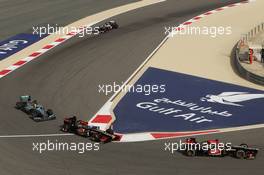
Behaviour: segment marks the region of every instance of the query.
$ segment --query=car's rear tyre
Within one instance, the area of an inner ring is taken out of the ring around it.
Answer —
[[[246,159],[249,160],[254,160],[256,158],[256,154],[252,153],[251,151],[247,151],[246,154]]]
[[[53,111],[50,109],[48,109],[47,112],[48,116],[49,116],[53,115]]]
[[[222,150],[221,155],[223,157],[227,155],[227,151],[226,150]]]
[[[31,113],[32,117],[35,118],[39,116],[39,114],[36,110],[32,110]]]
[[[118,29],[119,27],[120,26],[116,23],[115,23],[113,24],[112,25],[113,29]]]
[[[248,148],[248,145],[244,143],[240,144],[240,146],[244,148]]]
[[[70,126],[65,124],[64,124],[61,129],[63,132],[69,132],[70,128]]]
[[[110,128],[106,130],[106,132],[112,135],[114,134],[114,133],[113,129]]]
[[[191,157],[195,156],[195,150],[187,150],[186,153],[187,156]]]
[[[96,142],[100,142],[101,140],[101,134],[96,133],[92,134],[91,138],[92,140],[92,141]]]
[[[21,109],[25,106],[23,102],[17,102],[15,107],[17,108],[15,109]]]
[[[244,159],[246,156],[246,154],[244,150],[240,150],[236,151],[236,158],[240,159]]]

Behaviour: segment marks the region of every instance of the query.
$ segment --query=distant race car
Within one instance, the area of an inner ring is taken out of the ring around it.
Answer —
[[[45,110],[45,109],[42,105],[38,104],[36,100],[32,100],[30,95],[23,95],[25,96],[20,96],[20,99],[16,104],[15,108],[25,112],[26,113],[30,115],[33,120],[37,122],[42,121],[54,120],[56,117],[52,110],[51,109]]]
[[[114,21],[111,21],[107,22],[104,24],[98,27],[100,28],[98,29],[100,33],[105,33],[114,29],[120,28],[119,27],[119,25]]]
[[[100,130],[100,128],[95,126],[92,126],[88,125],[88,122],[81,120],[76,120],[78,119],[74,116],[72,117],[66,118],[64,119],[64,123],[61,128],[62,131],[65,132],[73,133],[81,136],[90,138],[91,140],[96,142],[107,143],[118,139],[118,136],[114,134],[114,132],[110,129],[109,129],[105,131]]]
[[[249,148],[247,144],[242,144],[239,146],[232,146],[229,148],[228,149],[225,145],[222,150],[215,146],[220,144],[220,143],[218,139],[212,140],[208,140],[204,142],[201,142],[200,145],[204,145],[202,144],[205,143],[207,144],[209,149],[207,149],[205,150],[200,147],[194,146],[198,143],[195,138],[189,138],[185,140],[186,145],[185,154],[188,156],[218,156],[222,157],[227,156],[231,156],[240,159],[255,159],[258,152],[258,149],[256,148]]]

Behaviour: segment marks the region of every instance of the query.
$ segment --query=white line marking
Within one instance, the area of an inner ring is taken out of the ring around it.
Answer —
[[[123,84],[119,90],[120,91],[116,91],[114,95],[107,101],[110,102],[114,100],[116,96],[118,96],[119,93],[123,91],[121,90],[125,87],[124,86],[128,84],[132,79],[144,66],[152,57],[161,47],[167,40],[169,37],[169,35],[167,35],[162,41],[151,53],[144,61],[133,73]]]
[[[0,138],[27,138],[42,137],[53,137],[68,136],[72,136],[75,134],[68,133],[66,134],[48,134],[32,135],[0,135]]]

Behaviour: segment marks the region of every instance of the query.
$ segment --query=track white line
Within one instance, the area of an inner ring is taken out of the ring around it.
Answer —
[[[68,134],[47,134],[31,135],[0,135],[0,138],[27,138],[42,137],[53,137],[68,136],[72,136],[75,134],[66,133]]]

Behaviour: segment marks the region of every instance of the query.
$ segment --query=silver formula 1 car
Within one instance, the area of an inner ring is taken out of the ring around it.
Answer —
[[[45,110],[45,109],[42,105],[38,104],[36,100],[32,100],[30,95],[23,95],[25,96],[20,96],[20,98],[18,102],[16,102],[16,104],[15,108],[20,110],[30,115],[33,120],[37,122],[42,121],[52,120],[56,118],[56,117],[52,110],[51,109]]]

